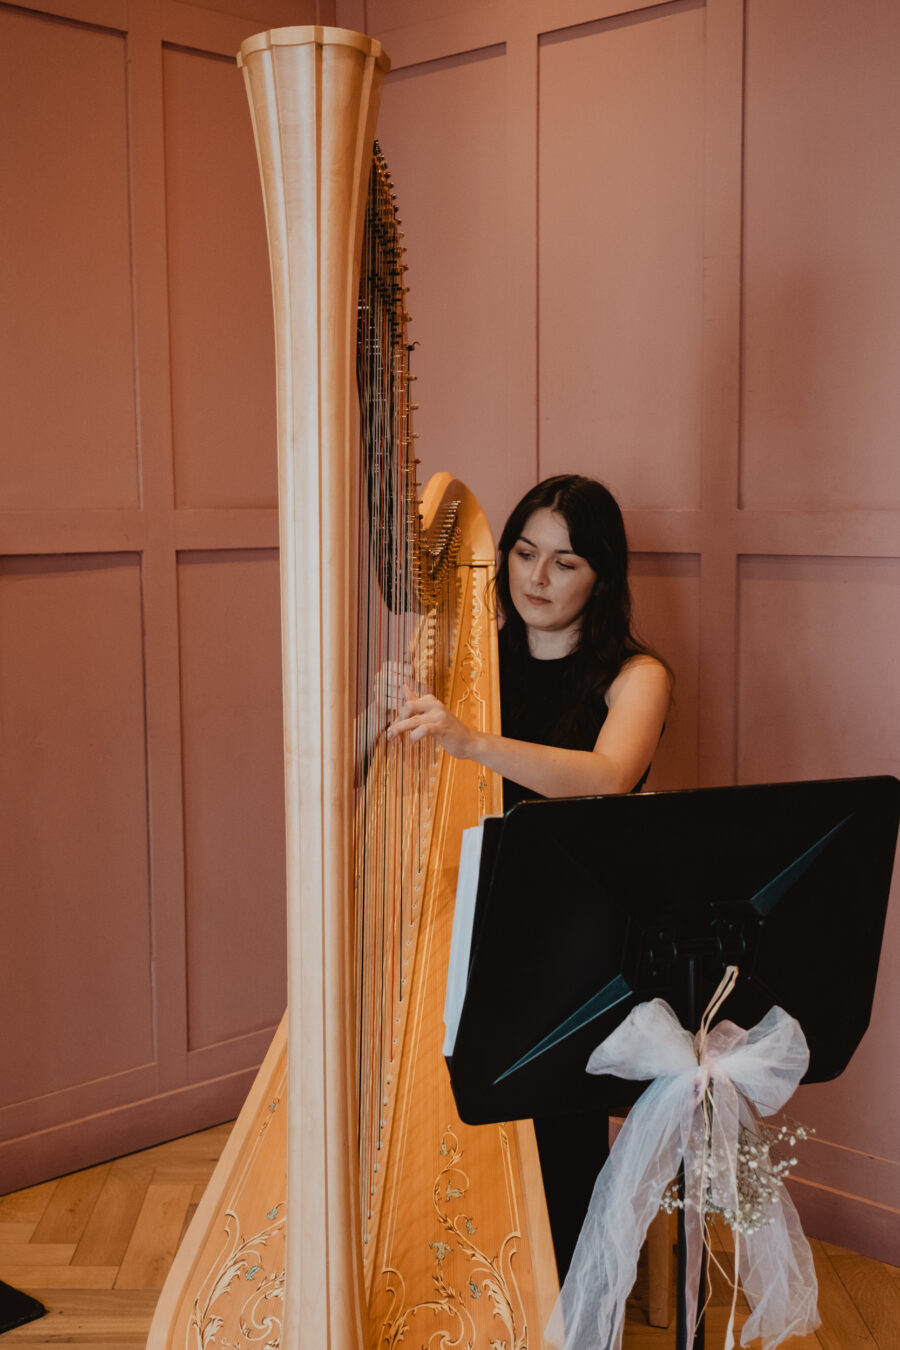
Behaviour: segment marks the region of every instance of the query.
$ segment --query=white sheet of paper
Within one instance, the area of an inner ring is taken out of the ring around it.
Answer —
[[[443,1046],[443,1055],[452,1055],[465,994],[473,929],[479,875],[483,830],[480,824],[463,830],[449,959],[444,1011],[445,1035]]]

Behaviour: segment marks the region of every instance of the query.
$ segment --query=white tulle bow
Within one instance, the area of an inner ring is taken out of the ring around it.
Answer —
[[[692,1038],[666,1002],[658,999],[639,1005],[591,1055],[587,1071],[637,1080],[654,1079],[632,1109],[597,1180],[573,1259],[546,1332],[550,1343],[566,1350],[620,1350],[626,1300],[633,1286],[640,1249],[666,1189],[684,1162],[687,1257],[687,1345],[693,1345],[704,1233],[704,1197],[709,1192],[717,1208],[737,1212],[736,1170],[739,1123],[752,1124],[749,1102],[761,1116],[773,1113],[788,1100],[808,1067],[808,1049],[800,1024],[776,1006],[749,1032],[726,1020]],[[808,1334],[818,1325],[816,1280],[812,1257],[792,1202],[783,1188],[770,1211],[772,1222],[751,1233],[736,1234],[735,1263],[752,1313],[741,1334],[742,1346],[761,1336],[764,1350],[771,1350],[788,1337]],[[727,1350],[734,1344],[730,1322],[725,1344]],[[710,1085],[713,1109],[704,1101]]]

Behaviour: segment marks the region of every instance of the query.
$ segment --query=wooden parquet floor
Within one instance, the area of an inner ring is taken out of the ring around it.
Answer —
[[[177,1246],[208,1181],[231,1127],[224,1125],[0,1198],[0,1279],[38,1298],[48,1309],[48,1315],[2,1335],[0,1350],[17,1346],[42,1350],[68,1345],[84,1350],[142,1350],[158,1294]],[[900,1350],[900,1270],[824,1243],[812,1242],[819,1279],[822,1325],[815,1335],[786,1342],[783,1350]],[[643,1262],[628,1311],[622,1350],[671,1350],[675,1330],[648,1326],[646,1269]],[[707,1317],[707,1350],[721,1350],[730,1300],[728,1282],[716,1272]],[[724,1263],[728,1261],[727,1230],[715,1239]],[[747,1316],[744,1303],[739,1323]]]

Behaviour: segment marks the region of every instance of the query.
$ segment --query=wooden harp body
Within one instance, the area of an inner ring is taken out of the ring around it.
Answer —
[[[394,653],[464,718],[487,729],[499,727],[496,636],[487,591],[493,568],[493,541],[472,494],[448,475],[438,475],[415,504],[405,320],[395,251],[393,312],[365,328],[359,282],[361,245],[372,254],[371,192],[391,198],[383,167],[371,168],[374,127],[386,60],[377,41],[339,29],[278,29],[248,40],[241,53],[263,182],[276,323],[287,845],[289,1007],[163,1288],[147,1349],[379,1350],[399,1346],[537,1348],[558,1285],[531,1124],[467,1128],[456,1116],[441,1051],[444,988],[461,831],[501,805],[500,782],[486,770],[429,748],[388,746],[369,722],[373,635],[392,633],[389,646],[376,647],[374,690]],[[360,376],[379,422],[388,421],[387,449],[356,428],[356,347],[374,347],[371,330],[394,325],[396,349]],[[390,502],[410,488],[414,506],[387,528],[368,501]],[[386,561],[386,549],[405,550],[406,563]]]

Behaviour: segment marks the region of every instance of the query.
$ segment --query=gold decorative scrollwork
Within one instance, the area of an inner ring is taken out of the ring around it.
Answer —
[[[283,1243],[286,1208],[282,1202],[273,1206],[267,1213],[268,1226],[249,1238],[241,1239],[239,1217],[231,1210],[226,1211],[226,1242],[228,1249],[218,1266],[208,1276],[197,1295],[187,1329],[186,1350],[246,1350],[251,1346],[264,1350],[279,1350],[281,1342],[285,1273]],[[233,1301],[227,1312],[229,1324],[235,1326],[234,1306],[240,1304],[236,1322],[243,1340],[220,1339],[227,1322],[220,1301],[227,1296]],[[275,1255],[265,1250],[272,1239],[282,1237],[281,1260],[266,1267],[266,1258]],[[241,1300],[240,1280],[252,1285]]]
[[[425,1350],[527,1350],[528,1336],[524,1305],[513,1265],[520,1238],[517,1215],[513,1215],[515,1227],[502,1241],[499,1251],[493,1257],[479,1246],[476,1236],[479,1231],[472,1212],[454,1209],[455,1202],[465,1199],[471,1183],[460,1165],[463,1154],[456,1133],[449,1126],[443,1133],[439,1150],[442,1161],[433,1185],[432,1200],[440,1235],[428,1244],[435,1267],[432,1277],[435,1297],[406,1306],[406,1289],[402,1275],[395,1268],[385,1271],[388,1291],[392,1300],[381,1331],[378,1350],[394,1350],[407,1340],[413,1345],[413,1328],[421,1332],[425,1312],[443,1320],[443,1324],[429,1331],[420,1345]],[[458,1289],[447,1279],[444,1262],[456,1251],[466,1259],[465,1284]],[[478,1336],[484,1325],[484,1314],[476,1316],[476,1304],[484,1296],[490,1309],[490,1340]],[[505,1167],[510,1168],[508,1136],[499,1128]]]
[[[485,659],[481,636],[482,618],[485,608],[485,600],[482,581],[478,574],[481,569],[471,568],[471,609],[469,627],[462,654],[460,667],[463,681],[463,687],[455,710],[460,719],[483,731],[486,726],[486,704],[483,689],[483,679]],[[478,819],[484,818],[487,807],[487,783],[486,770],[482,767],[477,781],[478,799]]]

